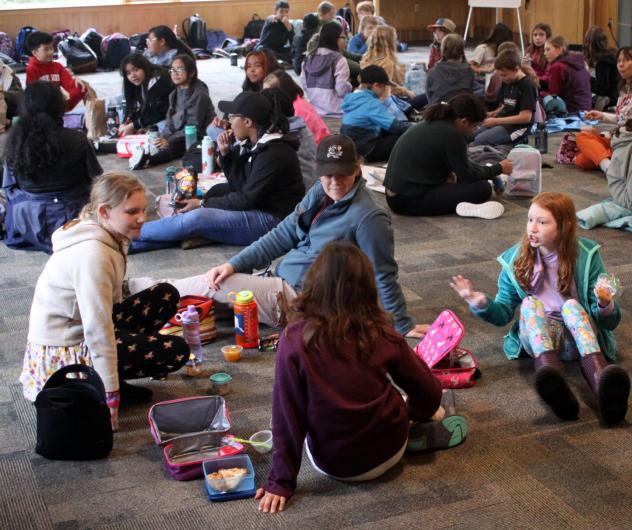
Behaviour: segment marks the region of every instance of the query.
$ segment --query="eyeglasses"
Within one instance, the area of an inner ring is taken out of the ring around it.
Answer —
[[[158,38],[156,37],[149,37],[145,40],[148,42],[152,42],[158,40]]]
[[[229,121],[235,118],[241,118],[244,116],[240,114],[228,114],[228,119]]]
[[[170,73],[184,73],[186,72],[186,68],[184,67],[171,67],[169,70]]]

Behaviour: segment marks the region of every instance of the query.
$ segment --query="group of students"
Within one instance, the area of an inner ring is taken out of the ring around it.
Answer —
[[[35,288],[21,380],[26,398],[33,401],[52,373],[73,362],[92,365],[103,380],[115,430],[120,406],[151,400],[151,391],[125,381],[177,371],[190,354],[184,339],[157,333],[176,310],[181,295],[203,295],[228,304],[230,291],[252,290],[262,324],[284,327],[277,354],[272,416],[275,451],[268,481],[257,493],[260,511],[279,512],[295,491],[304,445],[315,470],[339,480],[362,481],[376,478],[398,463],[405,450],[447,448],[462,442],[468,429],[464,417],[445,417],[439,383],[409,347],[404,337],[421,337],[428,327],[414,322],[408,312],[399,279],[391,217],[369,193],[359,167],[363,158],[389,158],[385,181],[387,207],[402,215],[439,215],[465,211],[462,204],[487,202],[499,175],[512,173],[509,160],[483,167],[469,160],[466,149],[471,138],[513,136],[532,117],[535,91],[530,70],[514,50],[501,50],[493,61],[500,83],[501,110],[489,116],[484,100],[475,93],[476,72],[464,62],[464,52],[445,19],[432,26],[440,48],[433,44],[429,85],[434,72],[468,70],[473,89],[427,105],[421,124],[405,124],[384,103],[399,84],[388,60],[363,65],[359,73],[359,91],[344,93],[342,134],[331,136],[318,111],[305,99],[303,90],[278,64],[275,55],[263,47],[247,54],[243,91],[231,101],[220,101],[218,117],[189,53],[173,53],[168,73],[138,53],[127,57],[121,65],[128,116],[122,134],[159,127],[161,159],[142,151],[132,158],[132,167],[164,162],[183,155],[182,128],[192,122],[216,138],[219,159],[228,183],[213,187],[204,197],[180,202],[178,215],[148,223],[146,188],[135,174],[122,172],[103,173],[91,145],[82,133],[63,128],[61,119],[68,104],[50,71],[47,81],[30,79],[24,95],[24,110],[7,141],[3,183],[9,202],[10,236],[52,252]],[[622,316],[611,292],[596,289],[599,275],[605,271],[597,243],[578,236],[574,203],[565,194],[545,192],[532,199],[522,240],[500,256],[499,290],[494,299],[474,289],[472,282],[456,274],[449,283],[475,315],[500,327],[514,321],[502,347],[510,360],[524,353],[534,359],[536,392],[561,420],[577,419],[579,402],[564,378],[562,360],[579,359],[586,380],[598,399],[602,420],[609,426],[624,421],[631,382],[626,372],[615,364],[617,349],[613,332]],[[246,247],[228,261],[194,277],[180,279],[130,278],[124,283],[128,251],[167,247],[192,236]],[[335,72],[350,69],[340,50],[344,23],[323,21],[313,54],[304,58],[302,77],[307,95],[313,104],[310,68],[319,62]],[[626,124],[632,78],[632,49],[623,47],[616,55],[618,71],[624,82],[615,114],[589,114],[610,123]],[[380,20],[367,40],[367,58],[375,41],[396,45],[395,33]],[[36,229],[29,225],[34,199],[44,197],[37,215],[51,225]],[[271,275],[253,275],[251,271],[265,269],[280,258]],[[272,23],[289,31],[286,11]],[[39,66],[46,65],[46,56],[37,56],[45,40],[32,53]],[[166,56],[163,48],[151,48],[154,58]],[[154,32],[156,40],[168,47],[168,38]],[[306,183],[306,167],[311,167],[313,179]],[[491,40],[483,46],[503,45]],[[297,139],[299,129],[308,139]]]

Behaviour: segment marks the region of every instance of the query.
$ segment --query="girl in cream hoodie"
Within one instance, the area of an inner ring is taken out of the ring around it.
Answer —
[[[131,240],[137,237],[144,222],[147,203],[143,184],[131,174],[110,172],[99,177],[92,187],[90,203],[82,210],[80,217],[59,228],[52,236],[53,252],[37,282],[30,314],[28,339],[20,381],[26,398],[33,401],[51,375],[64,366],[77,363],[93,366],[103,381],[112,417],[113,430],[118,428],[118,410],[120,402],[140,401],[151,397],[150,390],[125,384],[122,380],[165,374],[180,368],[188,358],[189,350],[183,338],[159,335],[158,331],[177,310],[179,296],[176,289],[166,284],[159,284],[127,299],[123,299],[123,284],[127,261],[127,248]]]

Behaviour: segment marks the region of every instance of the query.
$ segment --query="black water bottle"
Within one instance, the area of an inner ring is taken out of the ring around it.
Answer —
[[[548,151],[548,133],[545,123],[539,123],[536,130],[535,137],[535,146],[541,154],[546,154]]]

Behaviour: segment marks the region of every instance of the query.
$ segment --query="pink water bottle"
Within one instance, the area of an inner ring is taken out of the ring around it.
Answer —
[[[186,309],[175,318],[181,322],[183,330],[183,336],[190,349],[190,359],[187,365],[194,366],[204,361],[201,345],[199,315],[194,305],[189,305]]]

